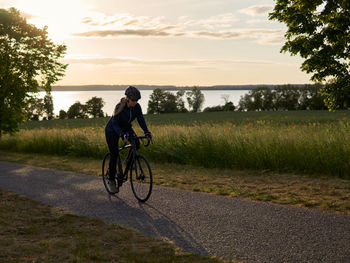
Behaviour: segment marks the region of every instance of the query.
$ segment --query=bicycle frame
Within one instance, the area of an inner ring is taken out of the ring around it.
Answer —
[[[140,139],[141,140],[146,139],[148,140],[147,144],[144,144],[144,146],[148,146],[149,145],[151,141],[148,137],[144,136],[138,136],[134,137],[135,136],[128,138],[128,139],[130,143],[129,144],[125,144],[121,147],[119,148],[119,152],[120,152],[126,149],[130,149],[127,156],[125,160],[125,170],[123,171],[124,181],[128,180],[127,179],[128,173],[131,166],[135,161],[136,156],[137,158],[136,139]],[[120,159],[119,159],[120,161],[122,160]]]

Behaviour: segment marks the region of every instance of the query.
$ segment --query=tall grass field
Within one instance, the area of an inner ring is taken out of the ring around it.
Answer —
[[[160,115],[146,115],[145,117],[154,139],[154,143],[149,147],[142,147],[141,151],[151,160],[155,162],[173,162],[183,164],[192,164],[205,167],[266,170],[271,171],[328,175],[346,178],[350,178],[350,113],[346,111],[329,112],[325,111],[297,111],[293,112],[231,112],[168,114]],[[104,126],[109,118],[97,119],[35,121],[29,122],[22,126],[21,130],[13,136],[3,136],[0,141],[0,149],[19,152],[82,156],[102,159],[104,154],[108,151],[104,135]],[[134,126],[137,133],[142,134],[136,120]]]

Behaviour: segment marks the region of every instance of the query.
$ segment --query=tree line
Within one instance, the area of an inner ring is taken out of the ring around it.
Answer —
[[[311,85],[280,85],[273,89],[267,86],[256,87],[243,96],[236,107],[230,100],[228,95],[222,95],[225,104],[205,108],[202,112],[233,111],[257,111],[310,110],[326,110],[327,108],[324,101],[325,97],[321,92],[322,84],[315,84]],[[53,114],[53,101],[50,93],[46,93],[45,98],[38,98],[34,96],[27,98],[25,111],[27,120],[35,120],[66,119],[107,117],[102,109],[105,104],[102,98],[97,97],[93,97],[84,104],[78,101],[71,105],[67,111],[61,110],[57,116]],[[178,90],[176,94],[156,88],[149,97],[147,113],[151,114],[174,113],[179,112],[183,113],[190,112],[200,112],[204,102],[204,95],[198,87],[194,87],[191,91]],[[187,100],[188,108],[185,105],[185,99]]]
[[[219,105],[205,108],[202,112],[233,111],[267,111],[271,110],[275,111],[294,110],[326,110],[325,97],[322,92],[323,85],[319,84],[312,84],[308,85],[281,85],[277,86],[273,89],[267,86],[260,86],[250,90],[248,93],[241,97],[237,107],[229,99],[228,95],[223,95],[224,105]],[[159,89],[155,89],[151,95],[148,104],[148,114],[172,113],[179,112],[200,112],[204,101],[204,96],[198,87],[194,87],[191,91],[185,92],[183,89],[174,94],[170,92]],[[189,106],[188,110],[185,106],[184,95],[186,98]]]
[[[26,113],[27,120],[39,120],[64,119],[86,118],[90,118],[105,117],[104,113],[102,109],[105,104],[102,98],[93,97],[84,104],[83,104],[78,101],[71,105],[67,111],[60,110],[58,116],[54,115],[53,110],[54,109],[52,96],[49,92],[45,94],[44,98],[40,98],[33,96],[28,98],[26,102],[25,115]]]
[[[325,110],[328,108],[325,104],[325,96],[321,92],[323,86],[320,84],[312,84],[300,86],[286,85],[277,86],[274,90],[268,87],[258,87],[251,90],[239,100],[238,110],[243,111],[266,111],[273,110],[277,111],[290,110]]]
[[[224,96],[225,104],[211,107],[204,108],[204,112],[219,111],[232,111],[236,110],[241,111],[279,111],[302,110],[326,110],[327,108],[325,102],[326,98],[321,91],[322,91],[323,85],[319,84],[312,84],[308,85],[279,85],[273,89],[267,86],[263,86],[252,89],[246,94],[241,97],[237,107]]]

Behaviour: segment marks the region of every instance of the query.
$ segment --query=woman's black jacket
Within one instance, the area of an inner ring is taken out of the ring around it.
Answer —
[[[144,119],[141,107],[138,103],[133,107],[129,107],[126,105],[125,107],[119,114],[115,115],[115,114],[119,108],[123,99],[122,98],[121,102],[116,105],[113,116],[110,118],[105,128],[106,135],[107,134],[111,134],[115,133],[119,136],[123,137],[127,131],[130,131],[132,127],[131,123],[136,118],[141,128],[143,129],[144,133],[148,133],[149,131],[147,127],[146,123]]]

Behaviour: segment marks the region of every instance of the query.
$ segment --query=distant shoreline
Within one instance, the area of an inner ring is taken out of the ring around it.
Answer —
[[[76,86],[53,86],[51,91],[88,91],[109,90],[124,90],[128,85],[74,85]],[[250,90],[259,87],[265,86],[269,87],[273,89],[277,86],[281,85],[262,84],[260,85],[226,85],[204,86],[196,86],[201,90]],[[162,90],[190,90],[195,86],[173,86],[167,85],[169,86],[153,85],[134,85],[141,90],[153,90],[158,88]],[[296,86],[300,86],[305,84],[290,84]]]

